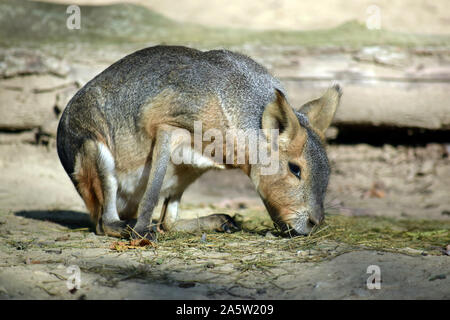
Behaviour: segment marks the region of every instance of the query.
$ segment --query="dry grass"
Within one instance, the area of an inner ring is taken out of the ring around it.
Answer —
[[[29,264],[29,268],[37,266],[52,268],[74,256],[83,273],[92,275],[100,285],[111,287],[116,287],[120,282],[133,279],[151,282],[167,283],[183,288],[202,283],[207,285],[214,284],[215,294],[245,297],[245,289],[252,293],[262,289],[283,291],[290,290],[287,279],[302,263],[313,264],[327,260],[352,251],[367,250],[386,251],[411,255],[444,255],[443,248],[450,243],[450,221],[441,221],[381,218],[373,217],[351,217],[340,215],[327,215],[325,223],[311,235],[292,238],[282,237],[274,227],[267,213],[263,210],[241,209],[235,215],[235,219],[241,226],[243,230],[231,234],[212,232],[205,233],[201,232],[195,233],[175,232],[158,235],[156,242],[146,246],[126,240],[122,244],[115,238],[95,235],[83,228],[74,231],[67,235],[68,228],[61,227],[42,221],[33,226],[33,230],[46,230],[45,235],[19,230],[23,221],[6,213],[12,234],[2,233],[5,239],[0,248],[11,257],[7,266]],[[187,210],[196,210],[195,206]]]
[[[239,214],[234,217],[242,227],[242,231],[231,234],[213,233],[194,233],[174,232],[158,236],[158,249],[163,255],[167,255],[181,259],[186,262],[194,262],[214,256],[223,264],[230,263],[243,272],[256,269],[267,270],[285,263],[294,261],[317,262],[351,251],[368,249],[372,250],[396,252],[412,255],[443,255],[443,248],[450,243],[450,221],[413,220],[371,217],[351,217],[339,215],[327,215],[326,222],[311,235],[292,238],[281,237],[279,233],[273,226],[266,212],[245,210]]]

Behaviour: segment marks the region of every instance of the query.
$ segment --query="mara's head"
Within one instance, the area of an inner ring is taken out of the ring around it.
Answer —
[[[318,225],[324,220],[324,200],[330,173],[330,169],[325,149],[325,132],[331,123],[339,103],[342,92],[339,86],[335,85],[326,91],[322,97],[307,103],[296,111],[290,106],[281,92],[277,91],[275,101],[266,106],[261,122],[267,141],[273,150],[278,150],[275,166],[276,170],[267,174],[263,174],[262,165],[252,165],[250,175],[273,221],[285,232],[290,235],[306,235],[310,233],[314,226]],[[274,128],[279,135],[270,135]]]

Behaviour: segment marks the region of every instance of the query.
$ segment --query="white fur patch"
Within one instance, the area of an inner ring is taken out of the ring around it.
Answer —
[[[126,208],[129,201],[137,205],[140,201],[141,196],[145,191],[147,183],[146,184],[147,179],[143,179],[143,174],[148,174],[145,166],[142,166],[134,170],[124,173],[116,173],[118,181],[118,186],[117,208],[120,213]],[[133,198],[134,195],[137,198]]]
[[[177,219],[178,215],[178,211],[179,201],[177,200],[173,200],[175,201],[169,201],[167,208],[167,214],[170,221],[175,222]]]
[[[119,183],[121,191],[125,192],[123,193],[131,194],[135,192],[135,190],[139,184],[140,180],[141,180],[144,169],[144,166],[142,166],[133,171],[128,172],[125,174],[118,174]]]
[[[99,158],[104,167],[107,171],[112,172],[115,170],[115,162],[113,157],[111,153],[107,147],[102,143],[98,143],[98,152]]]
[[[102,185],[104,193],[105,202],[104,207],[104,211],[102,215],[103,222],[114,221],[119,220],[119,216],[117,212],[116,201],[118,184],[114,173],[115,169],[115,162],[113,157],[111,153],[107,147],[102,143],[98,143],[98,162],[97,164],[101,173],[104,178],[102,180]]]

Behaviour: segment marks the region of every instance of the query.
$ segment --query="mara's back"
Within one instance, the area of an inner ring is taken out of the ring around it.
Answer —
[[[179,108],[187,112],[198,113],[207,98],[213,95],[218,97],[225,111],[232,115],[238,113],[235,124],[239,126],[241,119],[241,112],[248,112],[255,119],[255,112],[261,113],[266,105],[275,98],[275,88],[284,91],[279,81],[270,75],[265,68],[246,56],[225,50],[215,50],[204,52],[186,47],[174,46],[155,46],[138,51],[116,62],[84,86],[69,103],[68,109],[75,109],[97,108],[106,117],[115,117],[119,115],[136,120],[142,106],[149,103],[155,97],[164,90],[172,90],[180,95]]]
[[[89,82],[73,97],[64,111],[58,130],[58,152],[62,159],[74,159],[75,153],[88,137],[98,139],[100,135],[112,146],[120,147],[120,139],[126,137],[125,141],[132,144],[131,137],[140,137],[136,134],[140,129],[140,123],[143,116],[143,110],[147,107],[152,107],[152,102],[163,92],[172,92],[171,107],[161,114],[167,117],[174,116],[182,121],[192,123],[201,117],[205,107],[211,98],[215,98],[221,109],[221,114],[217,113],[214,117],[224,117],[228,125],[239,129],[259,128],[262,114],[265,106],[275,98],[275,88],[284,91],[279,81],[270,75],[265,68],[246,56],[225,50],[216,50],[204,52],[189,48],[177,46],[155,46],[138,51],[116,62]],[[64,165],[68,173],[73,171],[73,161],[67,161]]]

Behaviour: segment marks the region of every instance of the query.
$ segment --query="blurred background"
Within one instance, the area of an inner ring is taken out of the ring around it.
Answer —
[[[365,23],[368,14],[374,13],[371,7],[377,6],[382,14],[382,22],[383,28],[393,31],[435,34],[444,34],[449,33],[450,25],[450,19],[449,15],[450,5],[447,1],[435,1],[413,0],[407,2],[382,0],[376,1],[365,0],[357,1],[333,0],[323,0],[319,1],[309,0],[298,1],[292,0],[271,0],[249,1],[244,2],[236,0],[213,0],[209,1],[197,0],[178,1],[174,0],[159,1],[155,0],[130,0],[126,1],[114,0],[76,0],[72,1],[62,0],[51,0],[47,2],[67,4],[88,5],[104,5],[122,3],[138,4],[176,21],[187,23],[196,23],[212,27],[221,27],[242,28],[258,30],[269,30],[273,29],[286,30],[310,30],[332,28],[349,21],[354,20]]]
[[[0,0],[0,208],[7,210],[42,210],[59,209],[85,211],[84,206],[62,168],[56,155],[55,136],[59,116],[74,93],[93,77],[118,59],[136,50],[158,44],[174,44],[195,47],[203,50],[224,48],[245,53],[262,64],[286,86],[291,104],[297,106],[317,97],[332,83],[337,82],[343,87],[344,95],[333,125],[327,133],[330,143],[328,151],[333,170],[327,198],[327,211],[349,215],[362,215],[450,219],[450,15],[450,2],[446,0],[435,1],[415,0],[408,1],[280,0],[239,1],[235,0],[164,0],[109,1],[105,0],[72,1],[59,0],[42,2],[19,0]],[[247,177],[239,172],[210,172],[194,184],[185,195],[183,201],[210,212],[212,207],[230,211],[247,207],[263,207]]]

